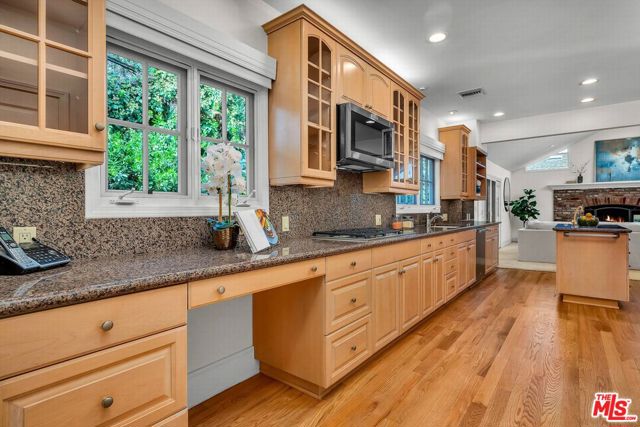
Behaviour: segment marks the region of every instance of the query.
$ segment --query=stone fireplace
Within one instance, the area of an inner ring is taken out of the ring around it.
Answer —
[[[608,187],[598,184],[587,184],[582,188],[578,188],[578,185],[568,184],[553,187],[553,212],[555,221],[572,221],[574,209],[582,205],[587,213],[591,213],[604,222],[629,222],[640,221],[640,186],[627,186],[618,188]]]

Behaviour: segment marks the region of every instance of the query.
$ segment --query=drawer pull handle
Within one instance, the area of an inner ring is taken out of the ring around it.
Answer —
[[[114,401],[113,397],[109,396],[105,397],[104,397],[101,402],[102,407],[106,409],[107,408],[111,407],[113,405]]]
[[[356,261],[352,261],[350,265],[353,267],[354,267],[358,264],[357,263]]]
[[[312,266],[311,269],[312,272],[317,272],[318,268],[317,266]]]
[[[352,297],[350,301],[353,305],[354,304],[357,302],[357,298],[353,297],[353,299]]]
[[[106,332],[111,330],[113,328],[114,324],[112,320],[105,320],[101,325],[101,329]]]
[[[399,269],[399,274],[403,275],[404,273],[405,275],[406,271],[405,269],[401,269],[400,271]]]
[[[221,286],[217,288],[217,293],[221,295],[225,293],[226,292],[226,288],[223,286]]]
[[[357,350],[357,346],[355,345],[354,344],[351,348],[351,351],[355,351]]]

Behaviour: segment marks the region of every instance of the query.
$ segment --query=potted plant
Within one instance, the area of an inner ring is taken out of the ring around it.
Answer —
[[[242,174],[241,160],[243,155],[239,150],[228,144],[216,144],[207,148],[207,154],[202,163],[203,169],[209,180],[205,183],[205,189],[209,195],[218,194],[218,220],[207,219],[212,234],[215,248],[220,250],[233,249],[236,245],[239,232],[239,227],[232,215],[233,194],[239,194],[246,191],[246,181]],[[228,215],[225,220],[223,216],[223,198],[227,198]]]
[[[589,163],[589,161],[587,161],[579,167],[576,167],[576,166],[572,164],[573,168],[573,173],[574,173],[578,174],[577,179],[577,183],[582,183],[583,181],[583,174],[586,172],[586,168]]]
[[[537,219],[540,212],[537,208],[537,202],[535,199],[535,189],[524,189],[524,196],[520,196],[517,200],[510,201],[511,213],[523,222],[523,227],[526,228],[527,222],[531,219]]]

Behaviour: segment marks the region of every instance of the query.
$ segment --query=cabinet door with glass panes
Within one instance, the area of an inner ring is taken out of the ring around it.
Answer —
[[[106,125],[105,114],[105,0],[0,0],[0,108],[0,155],[50,159],[91,164],[102,163],[105,146]]]
[[[405,189],[415,190],[419,188],[420,168],[419,160],[420,156],[419,126],[420,102],[408,95],[407,108],[406,142],[406,158],[405,162],[406,166]]]
[[[331,180],[335,180],[336,174],[336,119],[335,84],[336,52],[335,41],[308,23],[303,22],[302,26],[303,78],[302,127],[301,168],[303,176]]]

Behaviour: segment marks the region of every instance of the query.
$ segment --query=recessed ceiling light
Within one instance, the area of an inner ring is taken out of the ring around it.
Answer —
[[[494,117],[501,117],[505,115],[505,113],[501,111],[498,111],[493,114]]]
[[[584,80],[579,84],[582,85],[589,85],[597,83],[599,80],[596,78],[588,78]]]
[[[581,100],[581,103],[589,103],[594,101],[596,99],[592,97],[586,97]]]
[[[428,40],[432,43],[437,43],[441,42],[447,38],[446,34],[441,32],[437,32],[439,33],[435,33],[429,36]]]
[[[455,115],[457,112],[457,110],[451,110],[450,112],[449,110],[449,115]]]

